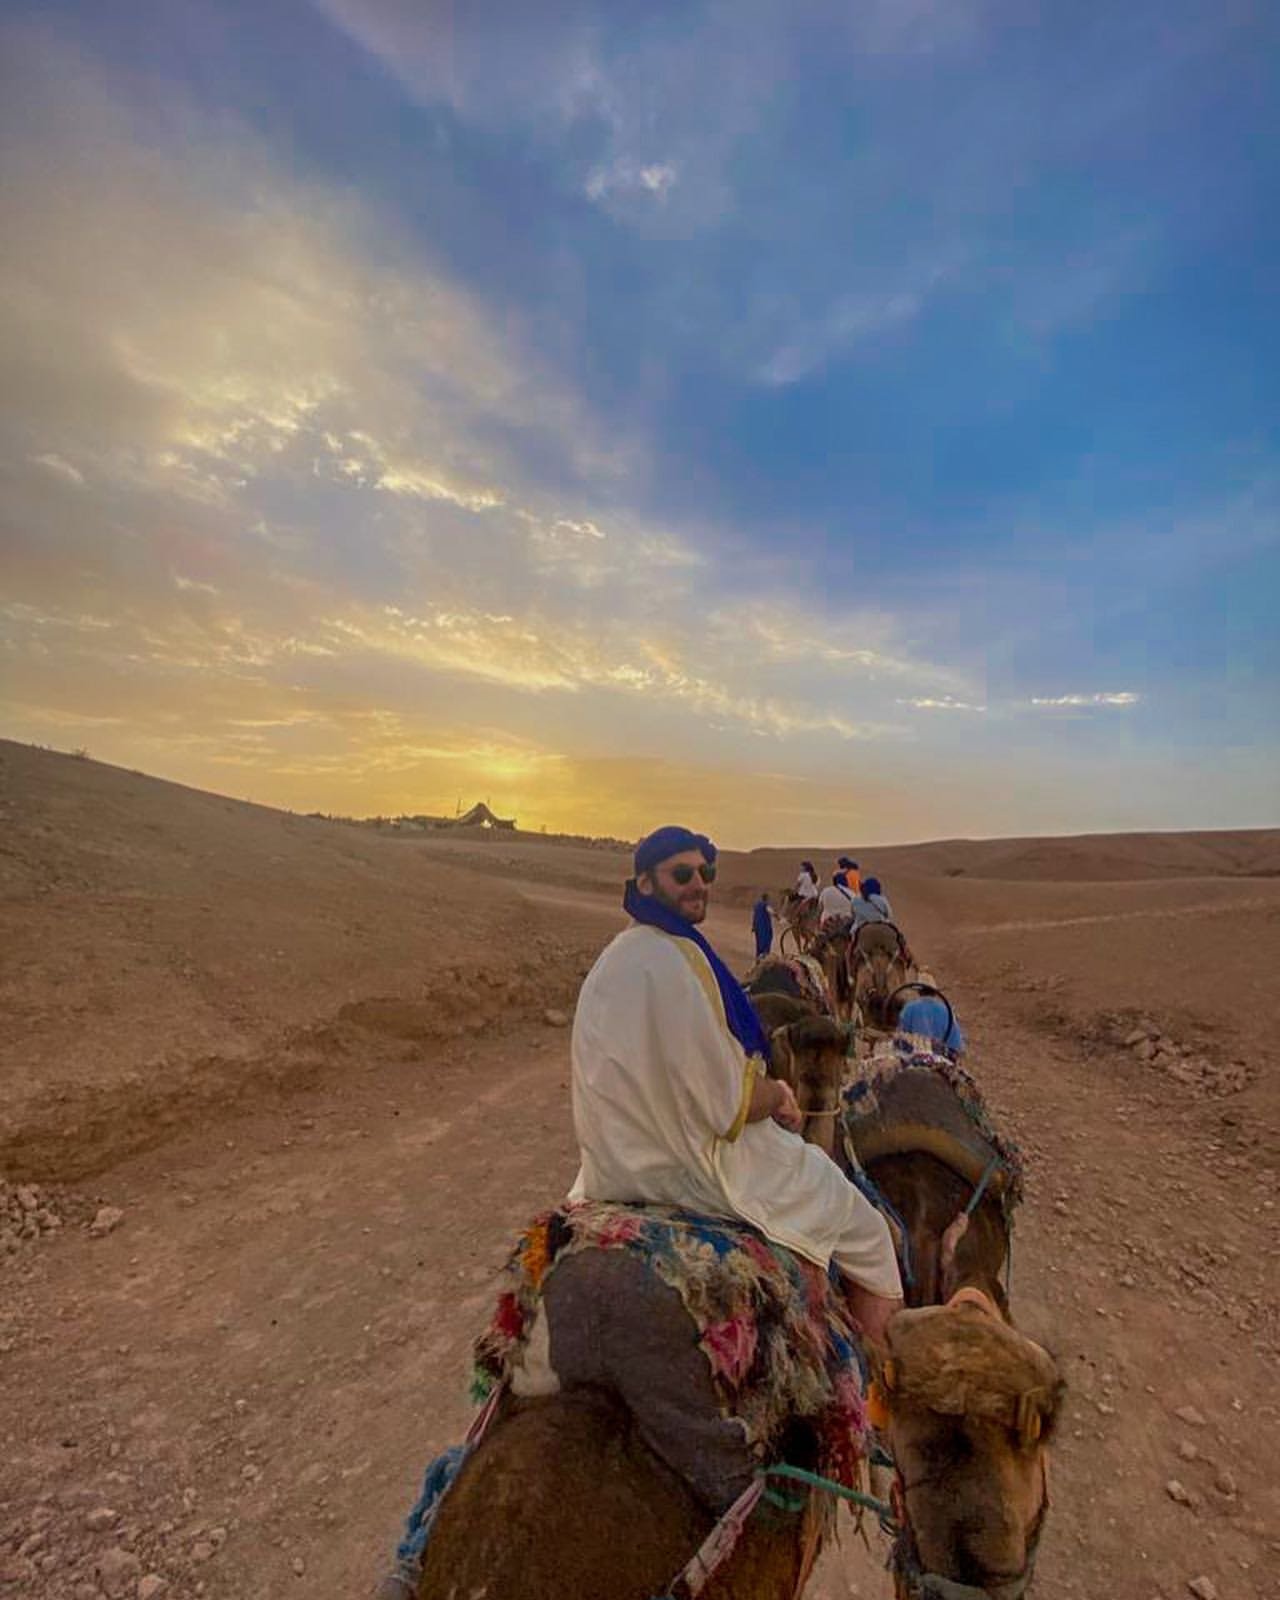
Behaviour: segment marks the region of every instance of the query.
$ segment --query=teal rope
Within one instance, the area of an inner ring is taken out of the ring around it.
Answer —
[[[760,1469],[762,1476],[787,1478],[823,1490],[876,1513],[882,1521],[892,1520],[892,1508],[886,1503],[860,1491],[850,1489],[834,1481],[802,1468],[787,1464]]]
[[[990,1161],[963,1212],[964,1216],[971,1216],[980,1202],[986,1190],[991,1179],[1002,1164],[999,1156],[995,1156]]]

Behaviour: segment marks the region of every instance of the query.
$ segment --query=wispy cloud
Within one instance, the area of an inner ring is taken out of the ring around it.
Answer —
[[[940,697],[930,697],[926,696],[900,700],[896,703],[918,710],[975,713],[985,713],[989,709],[986,704],[968,702],[948,696]]]
[[[1129,708],[1139,703],[1141,695],[1130,691],[1117,692],[1073,693],[1050,697],[1031,697],[1029,702],[1032,706],[1049,709],[1098,707],[1109,708]]]

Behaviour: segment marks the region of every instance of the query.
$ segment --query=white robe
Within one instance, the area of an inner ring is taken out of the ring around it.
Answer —
[[[902,1291],[890,1234],[883,1219],[826,1155],[769,1118],[746,1123],[751,1094],[764,1063],[747,1055],[728,1029],[712,968],[696,944],[637,924],[613,939],[588,974],[579,996],[572,1038],[573,1116],[583,1161],[570,1198],[672,1204],[710,1215],[742,1217],[776,1242],[825,1268],[830,1260],[857,1282],[878,1294],[896,1298]]]

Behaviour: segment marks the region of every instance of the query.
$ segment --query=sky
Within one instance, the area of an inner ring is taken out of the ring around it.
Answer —
[[[525,826],[633,836],[680,819],[732,846],[1276,824],[1280,818],[1280,13],[1263,1],[715,0],[637,5],[521,0],[134,0],[0,5],[0,733],[271,804],[348,814],[451,813],[481,797]]]

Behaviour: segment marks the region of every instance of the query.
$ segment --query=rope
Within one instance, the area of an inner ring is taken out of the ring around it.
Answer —
[[[967,1218],[971,1217],[985,1192],[991,1179],[997,1170],[1003,1165],[999,1156],[994,1156],[989,1163],[973,1193],[961,1214]]]
[[[778,1477],[801,1482],[834,1495],[876,1513],[882,1523],[893,1522],[893,1513],[889,1504],[863,1492],[847,1488],[835,1481],[803,1468],[784,1463],[776,1466],[759,1469],[765,1478]]]

